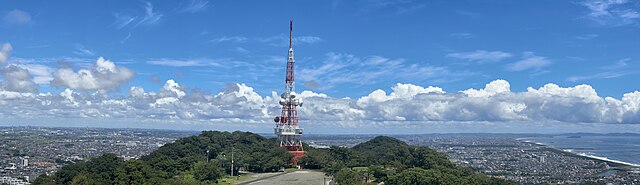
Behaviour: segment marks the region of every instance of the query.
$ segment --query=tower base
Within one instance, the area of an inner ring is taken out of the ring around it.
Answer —
[[[291,160],[291,162],[292,164],[297,166],[298,164],[298,160],[302,157],[303,157],[305,152],[303,151],[290,151],[288,152],[294,155],[294,156]]]

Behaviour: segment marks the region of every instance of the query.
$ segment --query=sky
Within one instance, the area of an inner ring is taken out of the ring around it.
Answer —
[[[283,92],[289,21],[293,19],[293,43],[296,65],[296,89],[306,103],[300,108],[301,126],[309,133],[389,133],[478,132],[548,133],[563,132],[640,132],[640,87],[637,80],[640,76],[640,4],[639,0],[507,1],[491,0],[469,1],[356,0],[310,1],[219,1],[197,0],[173,1],[34,1],[0,0],[0,106],[0,125],[69,126],[237,130],[271,132],[273,118],[279,114],[278,94]]]

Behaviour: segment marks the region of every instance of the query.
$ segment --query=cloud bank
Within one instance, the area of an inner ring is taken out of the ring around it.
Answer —
[[[376,90],[365,96],[357,98],[338,98],[305,90],[299,94],[306,102],[300,110],[301,119],[309,124],[332,124],[342,127],[368,127],[383,126],[387,124],[414,124],[440,122],[464,122],[468,123],[481,122],[545,122],[633,124],[640,123],[640,92],[636,91],[626,94],[620,99],[598,96],[594,88],[588,85],[580,85],[573,87],[561,87],[555,84],[548,84],[538,88],[529,87],[526,92],[511,92],[509,83],[504,80],[494,80],[481,89],[470,89],[458,92],[448,93],[441,88],[432,86],[426,87],[410,84],[396,84],[389,93],[382,90]],[[109,97],[99,93],[90,94],[67,89],[58,94],[46,93],[19,92],[6,89],[0,90],[0,105],[14,108],[0,110],[0,118],[66,118],[127,119],[139,121],[158,121],[162,122],[219,124],[230,123],[271,123],[273,117],[279,114],[278,93],[274,92],[268,96],[262,96],[245,84],[229,84],[225,90],[216,94],[208,94],[197,91],[186,91],[175,80],[168,80],[160,90],[150,92],[140,87],[131,87],[127,96]]]
[[[272,118],[280,113],[279,97],[277,91],[265,96],[256,93],[253,88],[245,84],[228,84],[224,91],[212,94],[197,90],[187,90],[176,81],[170,79],[158,90],[149,90],[136,86],[130,87],[126,95],[109,94],[105,92],[124,85],[133,77],[133,71],[100,57],[91,68],[78,69],[64,68],[55,70],[8,62],[12,48],[10,44],[4,44],[0,51],[0,105],[8,108],[0,109],[0,120],[10,120],[87,119],[107,121],[124,119],[139,122],[225,124],[271,124]],[[379,89],[358,98],[336,97],[310,91],[301,91],[299,96],[307,102],[299,109],[302,121],[310,125],[316,124],[352,128],[398,125],[431,127],[435,123],[519,123],[587,123],[634,124],[640,123],[640,90],[624,94],[622,98],[600,97],[590,85],[579,85],[572,87],[563,87],[550,83],[538,88],[530,87],[524,92],[512,92],[510,82],[499,79],[486,84],[482,89],[471,89],[455,92],[447,92],[439,87],[397,83],[389,92]],[[403,61],[380,57],[358,58],[349,55],[331,54],[331,58],[341,62],[324,63],[313,70],[301,70],[301,78],[319,79],[326,72],[345,70],[350,65],[366,65],[370,67],[402,72]],[[60,93],[38,93],[39,81],[46,84],[48,78],[52,86],[66,88]],[[344,79],[362,79],[345,76]],[[53,71],[49,78],[46,71]],[[537,58],[532,55],[527,58]]]

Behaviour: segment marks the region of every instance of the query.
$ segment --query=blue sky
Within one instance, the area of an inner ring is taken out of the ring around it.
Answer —
[[[506,80],[509,92],[529,92],[528,87],[539,89],[550,83],[563,88],[572,88],[585,83],[597,93],[597,97],[608,105],[605,96],[623,101],[624,94],[640,90],[638,86],[640,52],[640,1],[633,0],[539,1],[451,1],[371,0],[349,1],[211,1],[202,0],[182,1],[66,1],[62,2],[1,0],[0,43],[8,43],[12,47],[7,63],[28,70],[32,83],[27,89],[10,82],[10,76],[4,76],[6,91],[60,94],[67,88],[81,95],[100,93],[113,99],[131,96],[131,87],[138,87],[148,92],[165,90],[170,79],[177,83],[186,94],[199,93],[215,96],[221,92],[242,91],[245,85],[264,100],[274,92],[283,90],[287,47],[288,21],[293,20],[294,49],[296,54],[296,79],[298,91],[311,91],[337,101],[345,97],[355,100],[370,95],[378,89],[391,93],[398,83],[422,87],[435,86],[450,94],[470,94],[461,92],[471,88],[482,89],[499,79]],[[477,113],[482,117],[459,119],[466,121],[535,121],[636,123],[640,116],[620,113],[620,118],[575,119],[556,119],[546,115],[543,120],[531,115],[514,119],[494,119],[486,113]],[[364,120],[381,121],[460,121],[456,119],[411,116],[389,117],[376,114],[360,105],[356,109],[364,111]],[[84,70],[102,71],[96,62],[100,56],[109,61],[105,69],[116,69],[112,75],[97,76],[89,81],[73,81],[76,76],[63,76]],[[209,113],[198,121],[210,122],[214,119],[248,118],[235,114]],[[36,112],[33,117],[74,117]],[[119,116],[101,114],[95,119],[107,119]],[[336,121],[363,121],[358,118],[343,118]],[[310,122],[326,119],[319,116],[310,118]],[[247,116],[262,123],[261,116]],[[140,118],[136,116],[120,116],[119,119]],[[353,127],[354,123],[345,123],[340,126]],[[3,115],[19,114],[12,111]],[[221,112],[231,111],[222,107]]]

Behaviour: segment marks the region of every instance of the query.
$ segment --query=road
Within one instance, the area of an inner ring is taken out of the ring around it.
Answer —
[[[323,172],[319,171],[303,170],[299,170],[301,171],[297,171],[274,176],[256,181],[248,183],[246,184],[251,185],[289,185],[293,184],[300,185],[324,185],[325,176]]]

